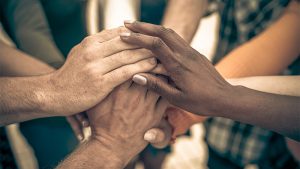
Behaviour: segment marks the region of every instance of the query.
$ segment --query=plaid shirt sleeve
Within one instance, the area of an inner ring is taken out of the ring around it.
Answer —
[[[279,17],[289,2],[289,0],[251,0],[225,1],[215,0],[214,3],[218,2],[218,12],[221,18],[221,25],[219,33],[219,41],[217,45],[217,49],[213,63],[218,62],[224,56],[229,53],[233,49],[251,39],[263,31],[274,21]],[[242,167],[248,164],[256,164],[258,163],[267,156],[264,152],[268,151],[273,145],[270,141],[274,136],[276,134],[270,131],[253,126],[233,121],[232,120],[218,117],[219,118],[211,118],[205,122],[206,132],[206,140],[210,148],[211,148],[221,156],[230,160],[236,164]],[[278,154],[283,152],[278,150]],[[283,145],[274,145],[277,146],[285,146]],[[276,135],[277,138],[281,136]],[[290,155],[287,152],[286,155]]]

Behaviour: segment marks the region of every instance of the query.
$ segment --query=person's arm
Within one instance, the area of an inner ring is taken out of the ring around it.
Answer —
[[[170,103],[188,111],[201,115],[226,117],[238,121],[255,125],[272,130],[294,139],[300,141],[300,97],[278,95],[261,92],[239,86],[232,86],[221,76],[210,62],[202,55],[186,43],[179,35],[172,31],[168,31],[160,26],[134,21],[136,22],[126,22],[125,26],[133,32],[129,34],[121,35],[122,40],[130,44],[138,45],[147,49],[151,50],[164,66],[174,84],[173,86],[161,80],[152,74],[146,73],[138,74],[133,77],[133,81],[141,85],[147,86],[151,90],[155,91],[165,98],[169,100]]]
[[[283,95],[296,96],[300,96],[300,76],[259,76],[255,77],[250,77],[231,79],[227,79],[228,82],[233,85],[239,85],[256,90],[264,92],[278,94]]]
[[[202,16],[206,11],[207,6],[208,2],[207,0],[169,0],[166,9],[163,19],[162,24],[164,26],[174,30],[175,31],[188,42],[191,42],[197,29]]]
[[[58,70],[45,75],[26,77],[0,77],[0,117],[0,125],[9,124],[13,122],[19,122],[35,118],[51,116],[65,116],[77,113],[82,112],[95,105],[108,95],[115,87],[131,78],[136,72],[146,72],[152,70],[156,65],[156,60],[152,58],[152,52],[147,52],[143,49],[135,50],[137,47],[132,45],[128,45],[121,41],[119,37],[115,38],[121,31],[127,31],[122,28],[107,30],[86,38],[70,52],[67,60],[63,67]],[[14,51],[14,49],[1,46],[6,51],[0,55],[0,63],[8,63],[5,67],[1,67],[3,74],[9,75],[8,71],[13,75],[21,74],[24,76],[36,71],[39,66],[47,67],[41,63],[35,66],[28,63],[36,63],[37,61],[22,54]],[[5,56],[9,54],[16,54],[19,59],[27,63],[20,63],[15,59]],[[23,73],[19,73],[28,67],[30,71]],[[15,64],[9,61],[15,62],[20,68],[14,68]]]
[[[70,156],[57,167],[57,169],[93,169],[97,168],[106,169],[122,169],[126,160],[118,158],[120,154],[121,156],[122,151],[126,151],[113,146],[108,146],[96,140],[92,139],[80,145],[78,149],[73,152]],[[110,142],[111,145],[115,145],[117,143],[113,142]]]
[[[45,83],[46,81],[46,77],[37,76],[35,77],[13,78],[11,76],[32,76],[50,73],[55,69],[42,62],[29,56],[24,53],[19,51],[0,42],[0,76],[10,76],[9,78],[7,77],[0,77],[0,89],[1,87],[0,96],[1,94],[0,110],[1,114],[0,125],[4,125],[9,124],[16,122],[20,122],[31,118],[30,117],[38,118],[46,115],[42,113],[33,113],[36,112],[42,112],[42,105],[46,105],[39,98],[37,94],[43,88],[47,86]],[[15,112],[24,112],[22,113],[7,113],[12,111]]]
[[[216,65],[216,68],[224,78],[236,78],[249,76],[270,75],[274,75],[281,72],[290,64],[295,60],[296,60],[300,52],[300,36],[297,36],[300,28],[300,13],[298,9],[300,8],[299,3],[292,1],[287,8],[281,17],[267,29],[262,33],[250,41],[235,49]],[[169,117],[173,120],[169,122],[175,127],[174,134],[181,135],[193,124],[202,122],[205,118],[201,116],[194,115],[190,113],[179,112],[181,113],[174,113]],[[264,85],[260,85],[261,89]],[[186,125],[178,125],[182,123]]]
[[[78,150],[73,153],[63,162],[57,167],[60,169],[76,169],[80,168],[91,169],[97,168],[106,169],[119,169],[124,168],[129,161],[147,146],[147,142],[144,141],[143,136],[148,129],[159,125],[168,104],[165,99],[160,98],[160,96],[153,92],[149,91],[145,88],[132,83],[129,81],[116,88],[106,99],[87,112],[91,124],[92,134],[92,139],[86,144],[80,146]]]
[[[28,76],[39,75],[49,73],[54,71],[55,69],[48,65],[24,53],[6,45],[0,42],[0,76]]]
[[[216,69],[226,78],[234,78],[251,76],[274,75],[281,73],[285,69],[297,58],[300,52],[300,38],[299,34],[300,26],[300,2],[291,1],[287,8],[284,12],[280,18],[261,34],[234,50],[226,56],[216,65]]]

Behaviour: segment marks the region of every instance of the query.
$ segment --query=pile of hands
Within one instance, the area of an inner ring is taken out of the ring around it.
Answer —
[[[48,102],[55,102],[55,98],[59,98],[64,101],[55,105],[55,115],[66,116],[77,136],[83,140],[83,127],[91,126],[92,135],[90,139],[96,140],[106,145],[111,145],[111,151],[115,151],[123,157],[132,158],[146,147],[149,142],[160,148],[165,146],[178,135],[183,134],[195,122],[193,115],[182,110],[209,116],[215,111],[205,104],[220,96],[221,91],[215,89],[226,89],[230,86],[217,72],[207,59],[195,50],[177,34],[173,31],[160,26],[134,21],[125,21],[125,27],[121,27],[110,30],[106,30],[86,38],[71,50],[66,62],[62,68],[50,75],[49,82],[55,92]],[[47,107],[44,112],[48,112]]]

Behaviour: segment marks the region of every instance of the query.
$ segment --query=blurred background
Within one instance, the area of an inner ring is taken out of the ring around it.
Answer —
[[[62,66],[71,48],[77,44],[85,37],[105,29],[122,26],[124,20],[138,20],[158,24],[163,24],[169,2],[179,2],[183,5],[186,0],[76,0],[0,0],[0,40],[56,68]],[[149,146],[134,159],[125,169],[202,169],[207,168],[208,154],[209,153],[210,164],[216,168],[245,168],[258,168],[255,164],[261,163],[262,168],[272,168],[276,165],[285,167],[275,167],[280,169],[296,163],[286,146],[284,137],[272,132],[253,126],[219,118],[213,118],[213,120],[207,120],[205,126],[201,123],[193,125],[191,129],[177,139],[174,144],[161,150]],[[248,56],[252,58],[244,62],[255,60],[256,54],[250,54],[254,50],[239,52],[230,52],[249,41],[262,32],[278,18],[290,2],[289,0],[257,0],[249,1],[245,0],[231,1],[212,0],[207,11],[199,14],[199,22],[202,15],[206,15],[197,26],[196,33],[191,40],[183,36],[192,46],[215,64],[228,54]],[[11,147],[16,166],[21,169],[44,169],[53,168],[77,147],[79,143],[70,126],[64,117],[55,117],[32,120],[18,124],[14,124],[1,129],[0,134],[4,129],[6,134],[0,136],[0,155],[3,148]],[[230,69],[237,73],[242,68],[243,64],[234,63],[228,65],[223,73]],[[185,27],[188,29],[178,33],[184,35],[190,27]],[[0,162],[7,160],[4,156],[0,156]],[[174,16],[181,17],[182,13],[178,12]],[[205,128],[209,131],[210,135],[205,135]],[[273,59],[267,58],[266,64]],[[181,23],[172,23],[175,27]],[[191,12],[192,17],[198,15]],[[250,68],[255,69],[255,63]],[[218,4],[217,8],[211,4]],[[9,142],[5,143],[6,136]],[[298,58],[298,68],[300,63]]]
[[[31,1],[17,1],[13,0],[12,3],[2,4],[3,11],[12,14],[10,19],[15,20],[17,16],[23,13],[18,14],[13,10],[21,10],[25,13],[40,7],[45,12],[36,13],[33,15],[42,15],[36,17],[45,17],[47,22],[40,26],[50,26],[56,45],[51,45],[51,42],[39,35],[33,35],[44,43],[45,48],[49,46],[56,49],[52,49],[56,55],[66,56],[71,47],[80,41],[84,36],[98,32],[105,29],[121,26],[124,20],[139,20],[159,24],[161,20],[167,1],[163,0],[95,0],[83,1],[69,0],[62,2],[55,0],[53,2],[42,0],[38,3]],[[66,121],[62,118],[46,119],[40,119],[18,124],[11,125],[6,127],[7,134],[19,169],[27,169],[50,168],[54,166],[76,147],[77,142],[72,133],[71,129],[67,127]],[[177,139],[175,144],[170,147],[165,158],[162,162],[162,169],[197,169],[206,168],[207,151],[203,139],[203,127],[200,123],[193,126],[188,136],[183,136]],[[213,56],[215,45],[218,21],[218,15],[212,15],[203,19],[192,42],[193,47],[210,58]],[[17,41],[17,45],[36,56],[42,55],[40,51],[34,51],[18,38],[18,25],[14,24],[13,29],[10,23],[4,23],[1,27],[0,39],[6,43],[14,46]],[[144,169],[143,162],[137,162],[136,166],[131,168]],[[19,22],[23,26],[27,26],[24,22],[29,16],[24,15]],[[58,68],[62,63],[56,62],[51,64]],[[63,146],[69,147],[62,152]],[[4,33],[3,28],[9,28]],[[43,145],[48,145],[48,148],[44,148]],[[149,150],[155,153],[156,150]],[[60,31],[55,27],[60,27]],[[24,39],[27,37],[20,37]]]

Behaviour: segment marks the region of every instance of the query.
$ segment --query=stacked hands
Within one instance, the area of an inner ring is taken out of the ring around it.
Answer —
[[[69,122],[78,136],[83,138],[82,127],[90,125],[92,132],[92,138],[105,145],[108,141],[113,146],[111,151],[117,151],[120,157],[132,157],[142,150],[147,144],[146,140],[152,143],[157,147],[162,147],[168,144],[172,138],[184,133],[195,122],[203,118],[186,112],[181,109],[191,112],[208,116],[213,115],[215,107],[205,104],[216,100],[215,98],[225,95],[223,91],[231,90],[231,86],[223,79],[207,59],[195,50],[177,34],[173,31],[160,26],[138,22],[125,21],[125,27],[104,31],[86,38],[78,45],[72,49],[64,66],[50,77],[49,82],[56,86],[56,96],[48,98],[65,97],[65,103],[58,105],[56,114],[60,115],[64,112],[71,115],[77,112],[87,112],[68,117]],[[70,94],[60,95],[61,90]],[[68,77],[77,77],[70,81]],[[67,84],[75,88],[66,88]],[[181,108],[174,108],[171,104]],[[76,86],[84,84],[81,88]],[[162,74],[165,78],[157,74]],[[89,107],[93,108],[86,111]]]

